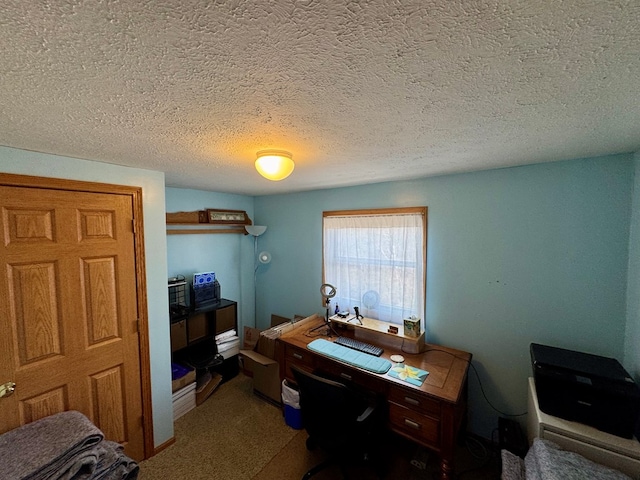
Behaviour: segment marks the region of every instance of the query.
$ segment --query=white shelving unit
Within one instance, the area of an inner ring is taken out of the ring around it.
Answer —
[[[527,420],[528,438],[530,445],[534,438],[538,437],[554,442],[564,449],[578,453],[595,462],[618,470],[636,479],[640,479],[640,442],[635,438],[627,439],[600,431],[590,426],[549,415],[541,411],[539,407],[534,379],[530,377],[528,381],[528,415]]]

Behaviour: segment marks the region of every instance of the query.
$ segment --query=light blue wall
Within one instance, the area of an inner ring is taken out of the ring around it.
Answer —
[[[494,406],[508,413],[526,412],[526,379],[531,374],[529,346],[532,341],[619,358],[624,356],[628,247],[634,167],[632,155],[620,155],[407,181],[256,198],[255,211],[257,220],[268,227],[260,248],[271,251],[272,263],[259,271],[257,291],[261,326],[265,326],[270,312],[284,315],[322,313],[319,289],[321,282],[321,222],[323,210],[413,206],[429,206],[426,322],[428,341],[471,351],[485,391]],[[483,398],[473,371],[470,375],[470,429],[489,438],[499,416]]]
[[[243,325],[254,326],[253,248],[254,250],[253,236],[239,234],[187,234],[183,235],[167,235],[168,268],[169,276],[182,275],[188,280],[196,273],[201,272],[214,271],[220,283],[222,298],[238,301],[238,319],[240,332]],[[253,197],[175,188],[166,188],[166,212],[173,212],[204,210],[208,208],[245,210],[253,221]]]
[[[141,187],[143,192],[143,205],[148,305],[154,437],[155,446],[160,445],[173,437],[169,328],[167,283],[167,263],[165,225],[165,200],[164,173],[130,168],[108,164],[0,147],[0,172],[7,173],[20,174]]]
[[[173,436],[170,377],[170,355],[166,280],[169,276],[213,269],[220,278],[223,296],[239,301],[241,324],[253,323],[253,237],[238,235],[165,235],[164,211],[186,211],[207,208],[245,209],[255,223],[269,226],[267,232],[259,238],[260,250],[270,250],[273,262],[258,269],[258,325],[267,327],[271,313],[285,315],[323,313],[319,293],[321,278],[321,215],[324,210],[428,205],[429,209],[428,257],[426,321],[429,341],[468,350],[474,354],[474,362],[488,397],[496,407],[511,413],[526,410],[526,378],[530,373],[528,345],[535,341],[616,357],[638,378],[640,371],[640,306],[640,275],[638,238],[640,233],[640,182],[634,174],[640,167],[640,156],[624,155],[365,186],[256,198],[183,189],[165,188],[162,173],[0,147],[0,168],[2,172],[141,186],[143,190],[151,351],[154,439],[157,447]],[[470,409],[471,430],[489,437],[498,415],[484,401],[474,374],[470,374]]]
[[[631,228],[629,243],[629,267],[627,297],[627,327],[626,332],[624,365],[631,375],[635,377],[636,382],[640,382],[640,151],[634,156],[635,175],[633,193]]]

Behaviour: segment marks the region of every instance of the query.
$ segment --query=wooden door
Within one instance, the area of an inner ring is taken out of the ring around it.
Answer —
[[[14,394],[0,398],[0,433],[60,411],[77,410],[83,413],[103,431],[107,439],[123,444],[127,455],[139,460],[144,458],[141,384],[132,199],[129,195],[11,186],[0,186],[0,308],[0,383],[16,382]]]

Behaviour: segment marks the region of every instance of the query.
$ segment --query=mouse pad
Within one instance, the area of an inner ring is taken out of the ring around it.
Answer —
[[[389,370],[388,375],[392,377],[397,378],[404,381],[417,386],[421,386],[424,381],[428,376],[429,372],[415,367],[408,366],[408,365],[401,364],[393,367]]]

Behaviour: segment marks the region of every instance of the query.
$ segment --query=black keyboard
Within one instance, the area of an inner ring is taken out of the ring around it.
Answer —
[[[380,347],[346,337],[339,337],[333,342],[338,344],[361,352],[376,356],[380,356],[384,350]]]

